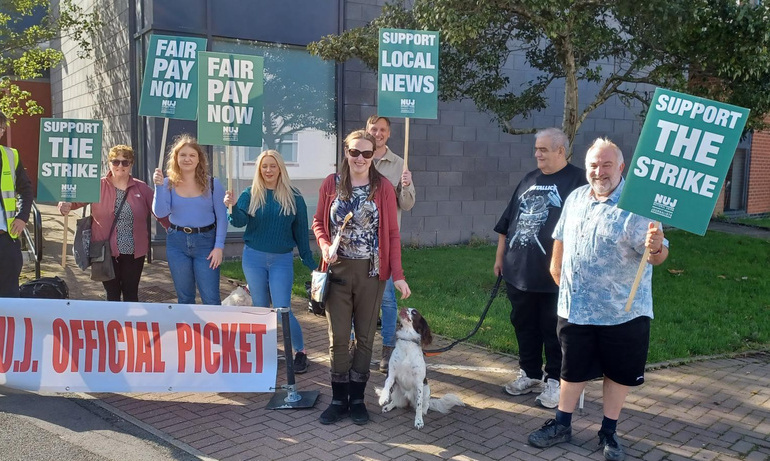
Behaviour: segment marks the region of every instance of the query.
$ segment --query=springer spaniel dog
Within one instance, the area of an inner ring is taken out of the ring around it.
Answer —
[[[430,389],[426,377],[426,366],[421,348],[432,343],[432,334],[426,321],[416,309],[408,308],[401,308],[398,317],[401,326],[396,333],[396,343],[389,362],[388,373],[383,389],[380,393],[379,403],[382,407],[382,413],[387,412],[397,407],[404,408],[410,405],[415,409],[415,426],[418,430],[424,427],[423,417],[429,409],[443,413],[447,413],[453,406],[464,406],[462,400],[454,394],[448,394],[439,399],[430,397]]]

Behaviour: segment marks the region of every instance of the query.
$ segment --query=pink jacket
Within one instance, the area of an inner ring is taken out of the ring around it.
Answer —
[[[395,190],[388,180],[381,182],[380,186],[374,196],[374,201],[379,213],[379,227],[378,232],[380,264],[379,273],[379,280],[387,280],[392,274],[394,281],[405,279],[401,261],[401,243],[397,217],[397,206]],[[329,246],[332,240],[329,229],[330,225],[330,213],[331,205],[336,196],[335,174],[331,174],[325,179],[320,188],[318,205],[313,220],[312,228],[318,243],[324,242]]]
[[[146,220],[151,214],[154,191],[144,182],[130,176],[127,188],[128,193],[124,207],[130,206],[134,217],[133,230],[134,250],[134,256],[139,257],[147,255],[149,247],[149,237]],[[101,179],[101,197],[100,202],[91,204],[91,212],[93,217],[92,232],[92,241],[98,241],[106,240],[112,225],[116,208],[116,189],[108,179],[113,173],[108,171],[107,176]],[[112,254],[115,258],[118,254],[117,239],[117,227],[113,232],[111,238],[111,248]],[[72,203],[72,209],[82,208],[86,203]]]

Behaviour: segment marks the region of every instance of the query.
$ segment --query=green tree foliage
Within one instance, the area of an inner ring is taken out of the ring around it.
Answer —
[[[43,73],[59,64],[63,58],[62,52],[50,47],[52,41],[67,36],[77,44],[79,57],[87,57],[91,51],[90,37],[99,22],[96,13],[86,13],[68,0],[57,2],[55,8],[49,0],[0,0],[0,109],[10,118],[24,114],[37,114],[42,112],[42,108],[32,99],[30,93],[22,90],[13,82],[17,80],[26,80],[42,77]]]
[[[365,26],[349,30],[340,35],[327,36],[308,46],[309,50],[325,59],[341,61],[359,57],[371,70],[377,67],[378,28],[385,27],[440,31],[441,43],[439,92],[442,100],[472,99],[479,109],[494,114],[504,131],[512,134],[531,133],[534,129],[517,128],[516,122],[557,101],[548,101],[547,88],[556,81],[563,82],[563,128],[571,140],[590,112],[614,96],[628,103],[639,100],[646,109],[652,96],[650,84],[751,108],[752,113],[748,128],[759,128],[770,108],[770,10],[768,6],[730,0],[413,0],[396,0],[383,7],[381,15]],[[511,82],[510,71],[522,58],[531,70],[532,79],[522,84]],[[597,91],[581,101],[578,89],[578,81],[592,82]]]

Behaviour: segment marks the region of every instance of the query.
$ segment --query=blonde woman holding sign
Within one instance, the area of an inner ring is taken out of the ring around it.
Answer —
[[[266,150],[259,155],[256,162],[257,168],[251,187],[243,191],[236,202],[232,191],[226,191],[223,204],[232,208],[228,219],[234,227],[246,227],[243,237],[245,243],[242,258],[242,265],[254,306],[267,307],[271,306],[279,308],[291,308],[291,293],[294,276],[293,249],[296,245],[304,264],[312,271],[316,266],[309,244],[306,204],[300,192],[292,186],[283,159],[276,150]],[[293,313],[289,311],[292,346],[296,352],[294,359],[294,373],[306,373],[308,365],[301,326]]]
[[[394,187],[372,165],[376,140],[363,129],[349,133],[344,142],[345,155],[338,174],[332,174],[325,179],[320,189],[318,206],[313,221],[313,230],[325,261],[330,264],[331,278],[326,306],[326,314],[329,325],[331,370],[332,403],[320,416],[321,424],[331,424],[347,416],[349,411],[354,424],[366,424],[370,419],[364,403],[364,394],[368,378],[378,314],[386,282],[392,275],[395,287],[405,299],[412,293],[405,279],[401,263],[401,243],[397,220],[397,205]],[[354,324],[356,343],[352,358],[348,349],[351,323]],[[339,250],[331,251],[332,242],[338,234],[340,238]],[[349,213],[353,216],[342,228]]]

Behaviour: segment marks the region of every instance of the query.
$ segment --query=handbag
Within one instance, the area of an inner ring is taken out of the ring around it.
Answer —
[[[328,288],[331,276],[330,266],[322,258],[317,269],[312,271],[309,292],[309,309],[316,315],[325,316],[325,303],[329,292]],[[348,222],[353,216],[353,212],[348,212],[344,218],[337,235],[330,246],[329,251],[330,254],[336,254],[340,244],[342,234]]]
[[[325,316],[325,303],[329,292],[328,287],[330,279],[330,269],[322,259],[319,265],[318,269],[312,271],[311,276],[311,281],[308,288],[309,304],[310,309],[316,316]]]
[[[91,264],[91,279],[94,281],[100,281],[102,282],[112,280],[115,278],[114,264],[111,252],[111,244],[110,246],[111,237],[117,224],[117,220],[128,196],[128,192],[126,192],[118,208],[107,238],[106,240],[91,242],[89,250],[89,257]]]
[[[76,264],[81,270],[85,270],[91,266],[90,255],[90,251],[93,217],[90,215],[77,220],[76,228],[72,251]]]

